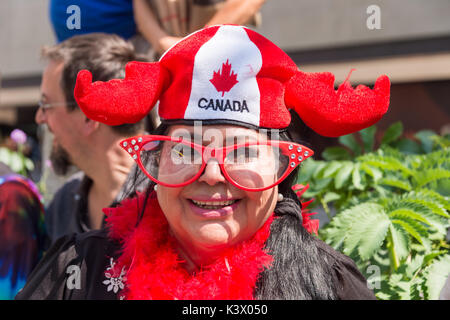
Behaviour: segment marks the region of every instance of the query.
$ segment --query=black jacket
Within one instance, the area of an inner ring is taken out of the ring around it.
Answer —
[[[115,293],[114,288],[105,275],[105,271],[118,257],[120,253],[120,245],[107,237],[107,231],[104,229],[75,235],[66,236],[58,240],[41,261],[31,275],[26,285],[15,298],[19,300],[30,299],[41,300],[39,299],[98,300],[120,299],[120,290]],[[321,241],[318,241],[320,250],[334,261],[332,269],[335,273],[330,276],[336,285],[338,298],[346,300],[351,299],[375,299],[374,293],[368,289],[366,280],[356,267],[353,261],[348,257],[336,251]]]

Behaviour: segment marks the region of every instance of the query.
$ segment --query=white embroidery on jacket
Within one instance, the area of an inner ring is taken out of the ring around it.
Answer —
[[[103,281],[103,284],[107,285],[107,292],[114,291],[112,292],[116,293],[120,290],[123,290],[125,286],[124,283],[127,281],[125,267],[122,267],[122,269],[119,274],[115,268],[116,262],[113,261],[113,258],[110,258],[110,265],[111,266],[106,269],[105,276],[107,279]]]

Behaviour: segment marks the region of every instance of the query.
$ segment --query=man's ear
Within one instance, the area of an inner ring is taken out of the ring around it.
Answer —
[[[85,136],[89,136],[93,134],[99,128],[100,124],[99,122],[92,120],[86,117],[85,116],[85,121],[83,127],[83,135]]]

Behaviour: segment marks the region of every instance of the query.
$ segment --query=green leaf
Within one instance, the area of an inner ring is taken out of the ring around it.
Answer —
[[[372,257],[375,264],[381,267],[384,267],[386,270],[387,272],[389,265],[390,267],[390,262],[387,250],[383,250],[383,248],[381,248],[381,249],[377,251],[375,255]]]
[[[411,285],[409,281],[399,281],[396,285],[396,290],[400,300],[410,300],[411,292],[410,294],[411,289]]]
[[[380,185],[374,185],[373,187],[375,191],[379,194],[379,197],[383,198],[387,198],[390,193],[387,189]]]
[[[413,171],[406,166],[406,164],[402,163],[399,159],[391,156],[381,155],[375,155],[369,154],[358,158],[364,165],[368,165],[389,171],[400,171],[406,175],[409,176],[413,175]]]
[[[17,173],[21,173],[23,171],[24,167],[20,157],[18,153],[12,151],[10,161],[11,161],[9,165],[11,169],[12,170]]]
[[[436,168],[434,169],[429,169],[417,171],[414,175],[414,176],[417,186],[418,189],[434,181],[436,181],[440,179],[449,179],[450,177],[450,170],[448,170],[441,168]]]
[[[401,122],[397,122],[393,124],[385,131],[385,132],[382,139],[382,144],[388,144],[396,140],[402,135],[403,131],[403,126]]]
[[[391,238],[393,243],[393,247],[398,259],[402,260],[408,256],[409,254],[409,237],[407,233],[401,228],[395,224],[391,224],[390,227]]]
[[[333,182],[333,179],[331,178],[323,178],[325,179],[320,179],[315,181],[315,182],[312,186],[313,189],[316,190],[324,191],[325,187],[326,189],[332,180]],[[305,192],[305,196],[306,198],[306,194]]]
[[[382,172],[378,169],[369,165],[363,163],[362,165],[361,163],[361,169],[373,178],[374,182],[377,183],[382,177]]]
[[[427,298],[431,300],[435,300],[439,299],[440,293],[449,275],[450,271],[450,254],[447,254],[434,262],[427,268],[425,274],[425,279],[426,277],[425,283]]]
[[[361,147],[356,140],[354,135],[352,134],[348,134],[350,135],[345,135],[338,138],[338,141],[343,145],[348,147],[353,153],[353,154],[357,156],[361,154]]]
[[[442,218],[434,214],[427,212],[428,213],[423,212],[422,215],[426,217],[430,224],[430,232],[437,232],[440,236],[437,237],[443,237],[447,234],[447,230],[449,226],[449,221]]]
[[[435,151],[431,153],[422,155],[417,155],[414,157],[410,158],[416,161],[421,169],[440,168],[450,169],[450,148],[446,148],[446,149]]]
[[[436,181],[436,187],[432,189],[445,196],[450,197],[450,179],[444,179],[446,180],[442,180]]]
[[[416,195],[415,193],[411,193],[409,194],[404,196],[400,202],[413,204],[417,206],[421,206],[424,208],[422,212],[427,212],[428,209],[428,211],[445,218],[450,218],[450,214],[449,216],[446,211],[441,204],[432,200],[427,200],[429,199],[419,197],[415,197]]]
[[[419,139],[422,145],[422,148],[426,154],[432,152],[434,143],[432,137],[436,135],[436,133],[430,130],[422,130],[418,132],[415,135],[416,138]]]
[[[401,208],[393,211],[389,213],[389,217],[392,218],[402,219],[407,218],[416,220],[424,223],[428,225],[431,225],[427,218],[422,215],[418,212],[415,211],[408,208]]]
[[[420,243],[424,246],[424,241],[422,237],[426,237],[426,229],[424,233],[423,228],[418,223],[411,219],[407,219],[403,218],[404,219],[394,219],[393,218],[392,223],[399,225],[401,227],[413,237]]]
[[[389,178],[383,178],[378,181],[378,184],[386,185],[394,187],[408,191],[412,191],[412,187],[408,180],[402,180],[395,177],[391,177]]]
[[[0,162],[2,162],[8,165],[10,164],[11,160],[11,153],[8,149],[4,147],[0,147]]]
[[[423,300],[422,290],[421,289],[423,281],[423,280],[419,278],[415,278],[411,283],[411,300]]]
[[[338,194],[334,192],[328,192],[323,196],[322,201],[326,203],[337,200],[341,198],[341,195]]]
[[[425,250],[425,254],[427,254],[431,252],[432,250],[432,243],[431,236],[427,237],[422,238],[423,242],[423,246]]]
[[[412,278],[415,273],[420,269],[422,265],[424,260],[424,256],[422,255],[416,255],[411,261],[411,262],[407,264],[406,270],[405,273],[408,278]]]
[[[387,292],[379,291],[375,294],[378,300],[392,300],[392,295]]]
[[[419,154],[423,151],[420,145],[416,142],[410,139],[403,138],[405,139],[400,139],[397,141],[390,144],[401,152],[407,154]]]
[[[424,195],[420,193],[410,192],[410,193],[403,195],[399,198],[395,199],[388,204],[386,208],[387,212],[395,212],[395,217],[403,217],[416,220],[424,223],[430,226],[432,230],[436,230],[439,234],[444,235],[446,234],[446,230],[448,226],[448,219],[443,219],[443,217],[448,218],[445,210],[439,202],[435,200],[430,196],[430,198],[425,200],[421,199]],[[426,193],[431,195],[433,193]]]
[[[380,248],[386,236],[390,223],[388,216],[384,212],[382,206],[373,206],[373,210],[369,211],[361,211],[359,219],[353,220],[344,241],[345,246],[344,251],[345,254],[350,255],[354,249],[357,249],[360,257],[364,260],[368,259],[373,256],[376,251]]]
[[[336,146],[338,147],[329,147],[325,149],[322,153],[322,158],[328,161],[337,160],[350,160],[351,156],[348,150],[342,147]]]
[[[443,149],[450,147],[450,139],[444,136],[444,137],[436,135],[430,138],[434,143],[436,145]]]
[[[353,220],[359,220],[362,213],[370,213],[376,211],[380,211],[383,209],[380,205],[372,203],[362,203],[364,204],[357,205],[338,213],[324,229],[322,229],[322,233],[326,242],[331,245],[336,249],[340,247],[348,233],[351,227]]]
[[[370,126],[372,127],[369,127],[360,131],[359,131],[361,138],[363,142],[364,147],[364,151],[367,153],[372,151],[374,146],[375,140],[376,127],[374,126]]]
[[[325,165],[325,163],[321,161],[317,161],[312,158],[309,158],[302,162],[297,179],[297,183],[301,183],[305,184],[309,182],[312,178],[312,176],[316,170],[319,165]]]
[[[448,250],[439,250],[441,251],[432,252],[426,255],[424,259],[424,265],[426,265],[431,261],[437,257],[448,253]]]
[[[343,163],[341,162],[335,161],[331,161],[323,170],[322,177],[325,178],[331,177],[342,167]]]
[[[335,176],[334,183],[335,181],[335,187],[336,189],[340,189],[348,179],[349,179],[352,172],[354,166],[353,163],[349,162],[348,163],[344,163],[338,172]]]
[[[450,203],[447,198],[446,198],[440,194],[432,190],[423,188],[425,189],[423,189],[415,192],[413,194],[416,199],[420,199],[424,200],[431,201],[437,205],[443,206],[442,207],[447,210],[450,210]],[[409,194],[408,197],[410,196]]]
[[[390,276],[389,281],[389,283],[393,286],[395,286],[402,280],[403,276],[403,275],[398,273],[394,273]]]
[[[352,172],[352,179],[353,185],[356,189],[360,190],[364,190],[364,186],[361,183],[361,176],[360,172],[361,166],[358,162],[354,167],[353,171]]]
[[[312,175],[313,178],[318,179],[316,178],[321,178],[322,173],[323,175],[323,169],[328,165],[326,164],[328,163],[320,161],[322,162],[318,162],[314,170],[314,173]]]
[[[25,168],[29,171],[32,171],[34,168],[34,164],[32,160],[28,158],[25,158],[24,161]]]

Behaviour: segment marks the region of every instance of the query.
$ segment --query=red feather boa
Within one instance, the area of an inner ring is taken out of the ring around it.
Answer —
[[[114,274],[124,267],[127,271],[125,288],[121,294],[125,295],[126,299],[224,299],[253,299],[253,294],[258,276],[264,268],[270,267],[272,258],[264,248],[264,244],[269,236],[271,223],[274,219],[273,214],[256,233],[253,238],[229,249],[213,264],[204,267],[194,275],[189,274],[182,266],[181,261],[176,251],[176,240],[169,233],[169,227],[166,219],[160,208],[154,192],[149,198],[144,216],[136,228],[136,223],[139,210],[144,203],[145,198],[142,194],[135,198],[125,200],[118,208],[108,208],[104,210],[107,215],[107,221],[110,228],[110,237],[121,242],[123,250],[122,254],[114,267]]]

